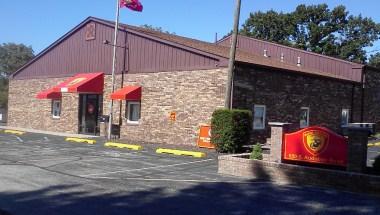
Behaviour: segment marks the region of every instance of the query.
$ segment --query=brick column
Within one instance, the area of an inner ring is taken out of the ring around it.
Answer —
[[[363,173],[366,171],[367,157],[367,153],[368,135],[369,133],[368,128],[353,127],[349,127],[348,130],[348,145],[347,166],[347,171],[349,171]]]
[[[282,154],[282,150],[283,138],[284,133],[288,132],[289,130],[290,123],[270,122],[269,121],[269,126],[271,126],[271,136],[270,140],[271,144],[270,149],[269,161],[281,163]]]

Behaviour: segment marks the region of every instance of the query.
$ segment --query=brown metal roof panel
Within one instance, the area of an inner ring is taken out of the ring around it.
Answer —
[[[340,70],[340,67],[336,65],[347,65],[351,67],[358,66],[362,66],[362,65],[339,59],[310,52],[278,44],[256,39],[239,35],[238,39],[241,45],[238,49],[247,51],[253,54],[262,55],[263,50],[266,49],[270,51],[269,55],[274,56],[274,55],[284,53],[285,61],[290,64],[297,64],[297,59],[300,55],[302,65],[306,68],[316,69],[329,74],[339,74],[344,77],[351,78],[351,73],[346,70]],[[230,45],[229,37],[225,38],[218,42],[219,45],[226,46]],[[272,53],[273,51],[272,47],[277,47],[277,53]],[[352,77],[353,80],[357,80],[358,78]]]

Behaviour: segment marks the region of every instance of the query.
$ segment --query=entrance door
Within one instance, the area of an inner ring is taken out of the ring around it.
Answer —
[[[93,94],[80,94],[79,113],[79,133],[97,135],[99,132],[98,121],[98,117],[100,114],[102,97],[101,95]]]

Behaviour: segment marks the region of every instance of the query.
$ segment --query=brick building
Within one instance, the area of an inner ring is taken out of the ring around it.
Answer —
[[[114,23],[96,18],[89,17],[42,52],[12,75],[9,87],[8,126],[72,133],[102,133],[97,117],[108,113],[108,103],[114,101],[114,124],[120,125],[121,138],[137,142],[145,142],[194,145],[196,141],[198,128],[202,124],[209,123],[213,111],[224,106],[229,48],[229,37],[225,38],[214,44],[126,25],[120,25],[118,42],[115,93],[111,95],[112,47],[108,44],[112,41]],[[316,125],[325,125],[337,131],[343,123],[363,121],[380,122],[379,103],[380,97],[379,80],[380,72],[365,66],[267,42],[239,36],[233,87],[233,107],[254,110],[254,128],[253,137],[264,139],[268,134],[267,122],[272,121],[293,122],[301,126]]]

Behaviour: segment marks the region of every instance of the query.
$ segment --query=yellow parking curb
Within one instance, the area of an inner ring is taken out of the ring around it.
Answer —
[[[91,144],[95,144],[96,142],[96,140],[86,139],[71,137],[69,137],[65,139],[66,141],[73,142],[84,143]]]
[[[111,142],[107,142],[103,145],[106,147],[112,147],[121,148],[119,149],[125,148],[133,150],[142,150],[143,147],[139,145],[126,144],[122,143]]]
[[[158,148],[156,151],[156,153],[165,153],[177,155],[182,155],[191,156],[199,158],[206,157],[206,154],[202,152],[189,151],[177,150],[172,149]]]
[[[377,143],[369,143],[367,146],[369,147],[380,146],[380,142],[375,142]]]
[[[18,135],[23,135],[25,132],[26,134],[26,132],[14,130],[10,130],[8,129],[3,131],[5,132],[3,133],[6,133]]]

